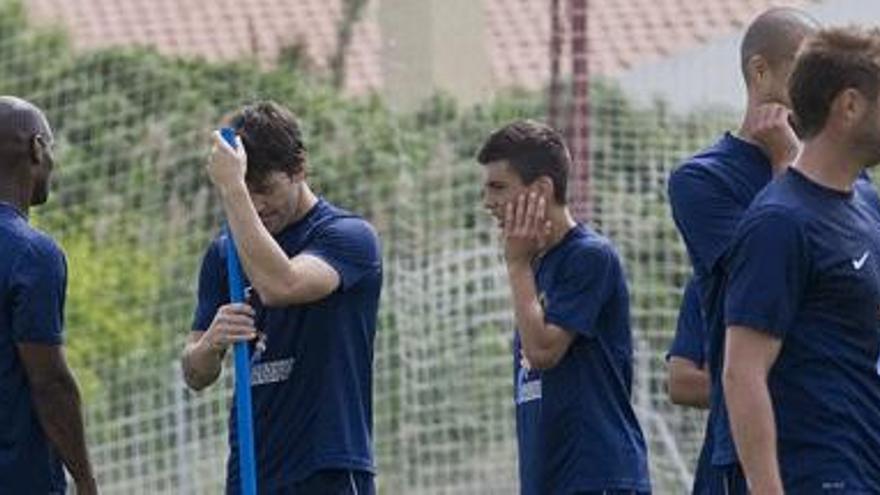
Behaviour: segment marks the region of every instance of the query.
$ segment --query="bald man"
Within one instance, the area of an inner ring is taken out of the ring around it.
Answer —
[[[685,242],[698,284],[698,292],[708,340],[708,370],[704,371],[685,360],[670,360],[670,379],[679,374],[709,373],[709,400],[710,412],[703,452],[695,481],[694,493],[747,493],[747,487],[734,450],[721,387],[721,375],[725,330],[722,310],[726,255],[739,222],[757,194],[795,159],[799,149],[799,142],[789,122],[790,106],[787,83],[797,51],[805,39],[816,32],[818,24],[804,12],[790,8],[776,8],[763,12],[748,26],[741,45],[740,63],[747,91],[747,106],[741,126],[736,133],[725,133],[716,143],[687,160],[673,172],[669,180],[668,189],[674,220]]]
[[[31,104],[16,97],[0,97],[0,460],[0,493],[21,494],[64,494],[67,486],[62,463],[70,471],[79,495],[98,493],[86,448],[79,390],[63,354],[63,314],[66,286],[66,263],[64,253],[50,237],[28,225],[29,207],[45,203],[48,197],[49,179],[53,167],[52,132],[42,112]]]

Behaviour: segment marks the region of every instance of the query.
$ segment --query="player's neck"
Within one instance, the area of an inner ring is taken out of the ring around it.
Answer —
[[[303,182],[301,186],[302,187],[302,191],[299,196],[299,203],[296,208],[296,214],[293,219],[293,223],[299,222],[301,220],[318,204],[318,198],[307,183]]]
[[[754,113],[758,111],[758,107],[765,103],[762,99],[755,95],[750,95],[747,104],[745,112],[739,128],[734,132],[734,136],[741,140],[756,146],[761,146],[754,134],[754,130],[747,124],[754,119]]]
[[[548,210],[548,218],[551,223],[551,230],[549,239],[546,247],[545,252],[560,243],[568,233],[577,223],[566,206],[559,206]]]
[[[821,185],[832,189],[846,192],[851,191],[855,181],[864,168],[863,159],[852,151],[853,147],[847,145],[840,140],[823,133],[805,143],[800,155],[793,166],[813,181]]]
[[[13,181],[0,183],[0,202],[8,204],[14,207],[26,217],[29,215],[29,210],[31,193],[29,189],[18,184]]]
[[[746,108],[746,112],[743,118],[739,128],[733,133],[735,137],[741,140],[754,145],[758,144],[750,130],[748,129],[746,124],[749,120],[751,112],[754,112],[754,105],[750,103]]]

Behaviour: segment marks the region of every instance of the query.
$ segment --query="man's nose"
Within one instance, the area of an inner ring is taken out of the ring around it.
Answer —
[[[485,188],[482,188],[480,192],[481,200],[483,207],[487,209],[491,209],[494,204],[493,198],[491,198],[489,194]]]

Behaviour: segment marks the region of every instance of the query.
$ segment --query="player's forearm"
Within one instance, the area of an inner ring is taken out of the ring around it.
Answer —
[[[512,290],[514,310],[517,327],[525,356],[532,366],[540,369],[551,368],[557,363],[560,357],[558,350],[558,335],[554,334],[561,330],[555,330],[546,324],[544,310],[539,301],[532,271],[528,264],[509,263],[508,268],[508,273]]]
[[[33,386],[32,391],[33,402],[41,424],[47,437],[54,446],[60,458],[78,485],[87,486],[94,483],[94,474],[88,455],[84,431],[84,423],[81,407],[81,397],[76,383],[71,373],[67,371]]]
[[[264,300],[282,300],[295,284],[295,276],[292,272],[290,260],[262,223],[256,210],[251,201],[246,187],[243,183],[221,189],[221,196],[228,222],[234,237],[242,266],[252,285]]]
[[[201,390],[215,382],[219,376],[222,369],[222,361],[224,353],[212,349],[201,340],[196,342],[188,344],[185,349],[182,358],[182,364],[184,379],[188,386],[196,391]]]
[[[708,372],[695,366],[680,365],[676,363],[671,362],[668,383],[670,400],[674,403],[679,405],[704,409],[708,408],[709,402],[710,381]]]
[[[731,428],[738,456],[742,465],[752,493],[756,495],[783,495],[783,488],[778,465],[775,422],[771,399],[766,381],[766,377],[749,369],[747,365],[740,364],[739,366],[725,368],[723,380],[726,402],[729,414]]]

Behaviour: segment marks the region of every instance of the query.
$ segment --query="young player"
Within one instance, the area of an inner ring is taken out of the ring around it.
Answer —
[[[628,293],[621,264],[612,244],[587,226],[575,223],[565,203],[570,157],[560,135],[548,126],[531,121],[516,121],[490,134],[477,158],[484,168],[484,205],[497,220],[503,232],[505,261],[512,293],[516,327],[513,353],[521,493],[529,495],[554,494],[629,494],[650,492],[645,442],[630,401],[632,374],[632,350]]]

